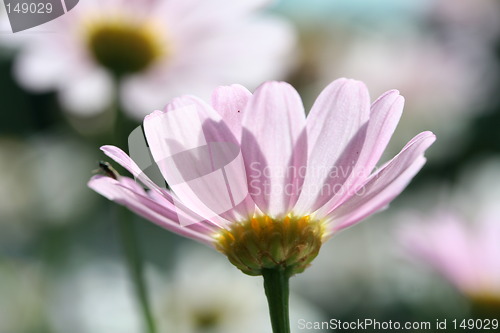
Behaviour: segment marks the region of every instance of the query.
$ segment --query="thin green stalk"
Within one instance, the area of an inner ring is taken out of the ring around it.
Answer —
[[[136,296],[141,310],[144,323],[147,333],[156,333],[156,327],[149,303],[146,283],[143,274],[143,261],[140,249],[140,243],[138,238],[137,238],[133,216],[125,207],[118,207],[117,222],[121,241],[125,256],[126,261],[130,275],[135,287]],[[125,150],[128,143],[128,137],[131,129],[136,126],[126,119],[123,112],[120,107],[118,94],[115,98],[115,104],[112,110],[115,112],[115,122],[113,130],[114,141],[116,146],[120,147]],[[118,78],[116,81],[117,92],[120,86]]]
[[[279,267],[272,269],[262,269],[262,275],[264,279],[264,284],[265,292],[268,302],[273,333],[290,333],[289,308],[289,282],[290,274],[286,269]]]
[[[152,313],[150,308],[146,285],[143,274],[143,263],[138,240],[136,234],[134,222],[130,213],[124,207],[117,207],[118,211],[118,215],[117,222],[121,241],[130,275],[135,287],[135,291],[140,305],[144,322],[148,333],[156,333],[156,329]]]

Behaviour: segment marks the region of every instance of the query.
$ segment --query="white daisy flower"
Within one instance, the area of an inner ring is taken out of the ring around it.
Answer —
[[[140,119],[154,109],[160,108],[173,97],[188,92],[207,97],[216,85],[238,82],[254,87],[264,80],[283,77],[292,61],[289,54],[294,44],[294,33],[287,23],[275,17],[256,15],[256,9],[263,5],[263,1],[246,0],[242,1],[218,0],[209,2],[198,0],[161,0],[139,1],[109,0],[102,1],[88,0],[81,2],[67,14],[30,32],[15,34],[8,39],[20,41],[24,47],[15,64],[14,75],[24,88],[37,92],[57,90],[59,99],[64,108],[80,115],[94,115],[114,106],[117,94],[121,105],[130,116]]]

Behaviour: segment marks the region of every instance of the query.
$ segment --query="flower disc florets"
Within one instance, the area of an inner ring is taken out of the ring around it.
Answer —
[[[242,222],[233,223],[230,228],[221,230],[214,236],[216,248],[227,256],[232,264],[248,275],[261,275],[262,269],[283,268],[293,275],[304,271],[319,252],[321,246],[327,237],[324,224],[320,221],[311,219],[310,216],[297,217],[289,215],[279,219],[266,216],[257,216]]]
[[[155,32],[152,27],[145,25],[135,24],[119,19],[106,22],[94,23],[89,29],[87,33],[88,44],[91,52],[96,61],[115,75],[119,76],[139,72],[145,69],[160,57],[164,56],[165,50],[161,43],[157,32]]]

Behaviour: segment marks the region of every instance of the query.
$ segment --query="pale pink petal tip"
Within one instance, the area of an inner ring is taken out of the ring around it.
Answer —
[[[416,136],[390,161],[383,166],[364,183],[361,188],[364,192],[358,192],[347,199],[331,211],[328,216],[332,221],[332,229],[336,231],[349,227],[375,213],[385,207],[402,192],[425,163],[424,153],[432,144],[436,140],[436,136],[430,131],[425,131]]]
[[[165,111],[160,110],[156,110],[154,111],[149,114],[145,116],[144,121],[147,119],[152,119],[160,116],[165,113],[163,112]]]
[[[109,177],[101,175],[95,175],[88,181],[87,186],[93,190],[107,198],[109,200],[114,200],[119,198],[119,192],[115,191],[114,187],[118,182],[118,181]]]
[[[135,213],[147,219],[161,227],[183,236],[194,239],[209,246],[213,246],[212,238],[210,236],[211,231],[200,223],[184,227],[180,225],[177,212],[172,207],[167,205],[168,201],[156,201],[131,179],[126,177],[122,177],[118,180],[100,175],[96,175],[88,182],[88,186],[95,191],[108,199],[118,203],[126,207]]]

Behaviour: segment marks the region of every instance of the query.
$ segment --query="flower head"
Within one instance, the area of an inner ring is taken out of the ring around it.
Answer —
[[[110,146],[101,147],[105,153],[132,173],[148,190],[129,178],[96,176],[88,183],[91,188],[167,229],[210,245],[227,255],[233,264],[249,275],[260,275],[263,269],[280,267],[292,274],[302,272],[318,253],[322,243],[335,233],[356,223],[383,208],[402,191],[425,162],[423,154],[436,138],[431,132],[423,132],[413,138],[397,156],[373,172],[401,116],[404,101],[396,90],[385,93],[371,105],[365,84],[354,80],[340,79],[330,84],[319,96],[306,119],[301,100],[294,88],[284,82],[266,82],[252,94],[242,86],[236,85],[215,89],[210,105],[192,95],[175,99],[162,111],[155,111],[144,119],[144,132],[152,155],[170,189],[165,189],[151,181],[131,158],[118,148]]]
[[[498,199],[500,198],[499,161],[491,161],[467,174],[465,180],[448,200],[439,204],[426,214],[413,214],[406,212],[406,219],[412,222],[402,226],[399,234],[402,243],[409,253],[432,267],[464,294],[477,303],[484,303],[495,306],[498,311],[500,304],[500,263],[498,259],[500,255],[500,210],[498,206]]]
[[[57,91],[62,106],[69,111],[82,115],[96,114],[114,106],[115,96],[119,94],[120,104],[134,118],[141,119],[152,110],[162,107],[167,100],[190,91],[208,97],[213,86],[238,81],[253,86],[272,77],[282,77],[293,62],[289,54],[294,44],[294,33],[288,24],[276,17],[257,15],[257,9],[265,2],[248,0],[239,1],[221,0],[208,2],[199,0],[130,0],[87,0],[81,2],[72,10],[63,16],[34,30],[49,30],[50,34],[25,32],[14,40],[23,48],[15,62],[14,73],[21,86],[33,91]],[[4,37],[1,43],[9,44]]]

